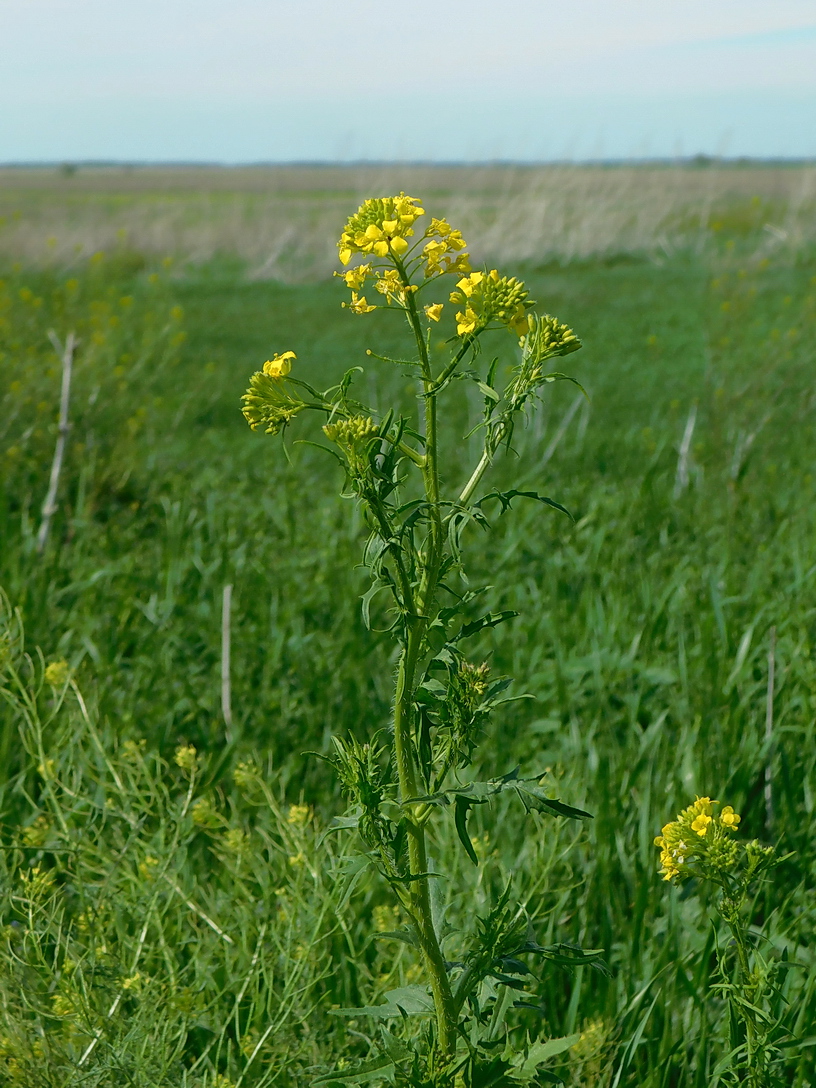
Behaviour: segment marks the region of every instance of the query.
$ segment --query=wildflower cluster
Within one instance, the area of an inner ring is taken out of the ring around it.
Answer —
[[[457,332],[460,336],[473,335],[489,326],[491,322],[498,321],[521,336],[528,331],[527,311],[535,304],[529,299],[525,285],[514,277],[503,277],[494,269],[487,273],[476,271],[458,281],[456,290],[450,294],[450,301],[463,306],[463,310],[456,314]]]
[[[68,681],[70,670],[68,663],[63,660],[52,662],[44,669],[44,678],[46,683],[53,688],[62,688]]]
[[[410,271],[421,266],[426,283],[444,274],[470,274],[471,267],[464,237],[443,218],[433,218],[421,237],[427,240],[418,254],[408,241],[414,234],[414,223],[424,212],[415,199],[400,192],[399,196],[366,200],[348,221],[338,243],[341,263],[347,265],[355,253],[365,254],[374,259],[334,275],[340,276],[352,293],[351,302],[342,304],[356,314],[366,314],[377,308],[361,292],[368,281],[373,280],[376,291],[385,297],[386,305],[407,309],[409,297],[419,291],[423,285],[410,283]],[[439,321],[444,303],[429,303],[423,309],[431,321]]]
[[[377,257],[386,257],[390,254],[401,255],[407,251],[409,243],[407,239],[413,235],[413,225],[418,218],[426,213],[416,199],[401,192],[395,197],[367,199],[348,221],[338,243],[339,257],[343,265],[347,265],[354,253],[372,254]]]
[[[423,248],[425,263],[424,274],[426,278],[447,273],[468,274],[471,270],[468,254],[461,252],[466,248],[467,243],[459,230],[454,230],[445,219],[432,218],[431,223],[424,235],[431,239]],[[452,256],[455,252],[459,256]]]
[[[304,402],[284,380],[291,370],[291,360],[297,356],[292,352],[285,352],[282,356],[275,355],[264,364],[264,369],[252,375],[249,388],[243,397],[243,413],[252,430],[262,426],[268,434],[276,435],[301,411],[307,406]]]
[[[725,874],[732,869],[737,859],[737,845],[729,836],[738,828],[741,818],[728,804],[718,813],[714,808],[720,803],[707,797],[699,798],[680,813],[675,820],[664,826],[661,833],[654,841],[661,851],[661,871],[666,881],[697,875]]]

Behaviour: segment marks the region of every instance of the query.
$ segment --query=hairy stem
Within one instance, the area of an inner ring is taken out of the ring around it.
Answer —
[[[403,805],[418,793],[414,753],[413,710],[417,665],[436,593],[442,554],[442,526],[439,504],[438,448],[436,399],[431,391],[432,373],[413,292],[407,291],[407,316],[417,343],[425,394],[425,463],[422,468],[426,496],[431,512],[431,524],[416,603],[416,615],[410,625],[407,641],[400,658],[394,705],[394,739],[400,798]],[[411,906],[424,963],[430,979],[435,1009],[439,1049],[445,1055],[453,1055],[456,1041],[456,1010],[444,959],[434,925],[427,875],[427,853],[424,827],[413,806],[406,806],[409,833],[410,889]],[[397,267],[405,285],[409,282],[404,268],[398,263]]]

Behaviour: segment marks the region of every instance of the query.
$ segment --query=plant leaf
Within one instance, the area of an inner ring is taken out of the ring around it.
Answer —
[[[460,795],[455,797],[455,808],[454,817],[456,829],[460,840],[468,856],[474,865],[478,865],[478,859],[467,830],[467,816],[472,805],[486,803],[482,801],[476,801]]]
[[[342,1016],[358,1016],[365,1015],[380,1019],[396,1018],[401,1016],[430,1015],[434,1009],[432,998],[424,986],[412,985],[385,992],[385,1001],[382,1005],[330,1010],[332,1014]]]

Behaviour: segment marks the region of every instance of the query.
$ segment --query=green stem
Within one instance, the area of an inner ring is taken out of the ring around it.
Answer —
[[[436,593],[442,553],[442,525],[439,505],[438,448],[436,399],[431,390],[432,380],[430,362],[413,293],[407,291],[407,316],[416,340],[419,353],[425,397],[425,463],[422,467],[426,496],[431,508],[431,529],[416,602],[417,607],[399,663],[394,706],[394,739],[400,798],[403,804],[418,794],[414,752],[413,725],[413,705],[418,661]],[[436,1017],[438,1045],[443,1056],[452,1056],[455,1051],[457,1018],[450,982],[433,920],[428,881],[427,870],[427,852],[424,825],[417,816],[416,806],[406,806],[409,836],[408,844],[411,880],[409,887],[413,914],[423,960],[430,979]],[[409,283],[404,266],[396,262],[403,284]]]
[[[488,453],[487,449],[485,449],[474,471],[469,480],[460,494],[458,501],[459,505],[463,506],[467,504],[471,498],[479,482],[490,464],[492,459]]]
[[[758,1033],[755,1018],[748,1008],[738,1007],[736,1011],[738,1016],[744,1020],[746,1030],[747,1046],[748,1084],[760,1088],[765,1083],[760,1070],[756,1068],[755,1057],[757,1049],[757,1039]],[[741,979],[741,987],[750,1005],[755,1004],[756,999],[755,986],[749,985],[750,973],[750,966],[742,929],[738,922],[728,921],[735,942]]]

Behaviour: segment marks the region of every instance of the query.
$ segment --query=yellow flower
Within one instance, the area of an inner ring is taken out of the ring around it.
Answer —
[[[458,281],[456,285],[463,295],[470,298],[484,278],[484,273],[477,271],[468,276]],[[454,291],[451,295],[451,301],[459,301],[458,297]]]
[[[706,834],[709,826],[712,822],[712,817],[704,814],[700,814],[695,818],[691,824],[692,830],[696,832],[699,836],[704,837]]]
[[[478,321],[478,316],[472,308],[468,307],[465,311],[456,314],[457,324],[457,334],[462,335],[469,334],[475,331]]]
[[[443,308],[443,303],[438,303],[436,304],[429,304],[424,307],[424,311],[427,317],[431,320],[438,322],[440,318]]]
[[[346,286],[351,289],[359,291],[363,286],[366,280],[371,274],[371,265],[366,263],[358,266],[344,273],[334,273],[344,279]]]
[[[279,356],[276,352],[272,359],[265,362],[263,366],[263,373],[273,378],[280,378],[285,376],[291,372],[291,361],[297,358],[293,351],[288,351]]]
[[[741,821],[740,815],[735,812],[731,806],[725,806],[720,815],[720,823],[729,830],[735,830]]]
[[[352,291],[352,303],[344,303],[341,305],[350,309],[352,313],[359,314],[366,314],[378,308],[373,305],[369,305],[365,297],[358,297],[357,292]]]
[[[449,223],[444,219],[440,219],[432,217],[430,225],[425,232],[426,236],[438,236],[445,237],[451,234],[452,229]]]
[[[198,759],[196,749],[193,745],[178,746],[174,756],[174,761],[179,768],[186,772],[191,774],[197,769],[198,763]]]
[[[294,827],[304,827],[309,821],[311,817],[311,808],[307,805],[292,804],[289,808],[287,816],[287,822]]]
[[[69,666],[66,661],[60,660],[49,664],[46,668],[44,674],[45,681],[53,688],[59,688],[64,686],[68,679],[69,673]]]

